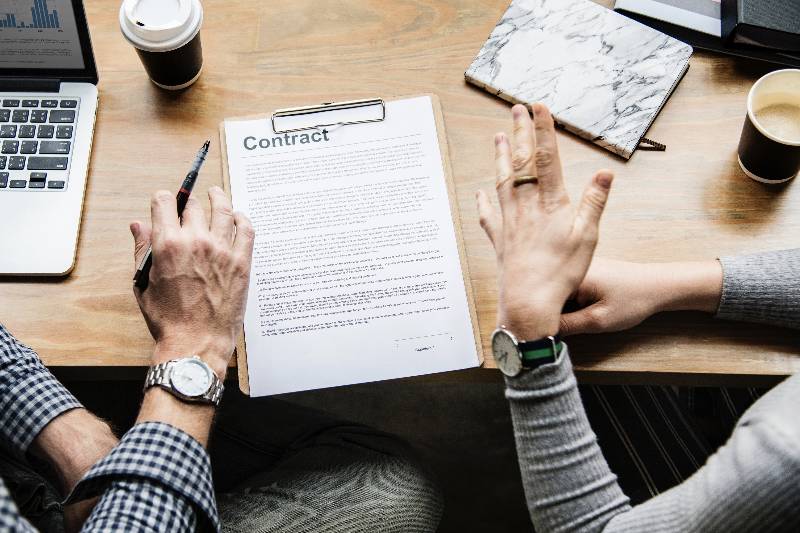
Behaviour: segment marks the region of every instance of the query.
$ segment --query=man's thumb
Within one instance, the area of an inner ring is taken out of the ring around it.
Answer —
[[[150,243],[150,239],[151,231],[149,227],[138,221],[133,221],[129,227],[134,240],[134,246],[135,266],[139,266],[138,265],[145,253]]]

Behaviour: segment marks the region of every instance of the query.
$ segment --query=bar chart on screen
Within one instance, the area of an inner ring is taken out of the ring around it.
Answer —
[[[61,21],[59,17],[59,11],[54,7],[48,6],[48,0],[35,0],[13,1],[9,2],[3,2],[4,6],[0,10],[0,29],[48,29],[61,30]]]
[[[81,69],[85,67],[80,42],[73,0],[0,0],[0,76],[4,75],[3,69]]]

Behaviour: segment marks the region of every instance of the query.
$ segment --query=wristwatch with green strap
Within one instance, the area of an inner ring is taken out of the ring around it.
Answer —
[[[555,335],[532,341],[519,341],[513,333],[501,326],[492,334],[492,348],[495,361],[502,372],[511,377],[519,375],[523,370],[536,368],[542,365],[555,362],[562,348],[563,344],[559,336]]]

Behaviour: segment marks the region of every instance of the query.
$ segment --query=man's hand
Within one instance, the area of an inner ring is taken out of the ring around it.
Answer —
[[[713,313],[718,309],[722,287],[722,270],[718,261],[642,264],[596,258],[573,298],[582,309],[561,316],[561,333],[565,335],[621,331],[635,326],[654,314],[666,311],[691,310]]]
[[[496,170],[496,188],[500,206],[499,212],[493,207],[485,193],[478,191],[477,198],[481,224],[496,249],[498,265],[499,299],[498,324],[506,327],[521,339],[532,340],[558,333],[561,310],[568,297],[575,292],[585,275],[591,261],[598,237],[598,227],[613,178],[609,171],[598,171],[587,187],[580,205],[574,209],[565,190],[557,147],[553,119],[544,105],[533,104],[534,122],[523,105],[513,106],[514,134],[511,143],[503,132],[495,136]],[[536,176],[539,183],[514,186],[514,179],[525,176]]]
[[[167,191],[155,192],[151,204],[152,227],[137,221],[130,226],[135,242],[135,265],[139,263],[151,241],[153,259],[148,288],[144,291],[133,288],[141,311],[156,342],[153,364],[197,353],[223,380],[242,323],[249,279],[254,233],[250,222],[245,215],[233,212],[230,200],[219,187],[212,187],[208,193],[211,205],[211,219],[209,224],[198,201],[190,197],[181,219],[177,215],[176,198]]]

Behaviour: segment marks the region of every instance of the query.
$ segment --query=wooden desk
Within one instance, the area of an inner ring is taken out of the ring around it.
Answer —
[[[76,269],[66,280],[0,280],[0,318],[19,337],[37,349],[49,366],[143,367],[147,364],[152,342],[131,293],[132,257],[128,221],[149,216],[149,193],[158,188],[174,189],[197,148],[205,138],[212,138],[212,153],[200,176],[199,198],[211,184],[220,184],[218,124],[225,117],[329,100],[434,92],[442,98],[473,284],[478,300],[481,329],[486,352],[496,306],[494,255],[478,224],[473,194],[480,187],[493,187],[493,133],[509,127],[509,105],[465,83],[463,73],[505,9],[508,0],[409,0],[404,2],[321,0],[270,2],[206,0],[202,34],[205,62],[203,76],[193,88],[176,94],[157,89],[148,80],[137,57],[118,31],[118,2],[86,0],[100,79],[100,104]],[[746,90],[764,71],[726,58],[696,52],[689,71],[647,136],[668,145],[666,153],[639,152],[628,163],[569,134],[558,134],[570,192],[577,196],[595,169],[611,167],[618,176],[603,225],[598,255],[640,261],[685,260],[797,246],[800,233],[800,183],[773,190],[747,179],[737,167],[735,151],[744,114]],[[627,333],[576,339],[571,343],[580,377],[596,381],[638,381],[675,380],[705,383],[727,381],[754,382],[800,370],[800,334],[775,329],[719,322],[703,316],[687,314],[658,317]]]

